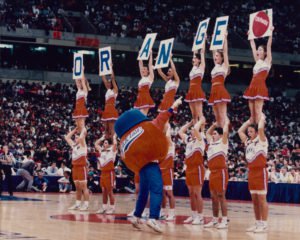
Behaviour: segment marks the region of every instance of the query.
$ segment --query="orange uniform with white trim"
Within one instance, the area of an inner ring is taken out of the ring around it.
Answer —
[[[194,139],[190,141],[189,142],[187,137],[185,141],[187,144],[186,143],[185,162],[186,167],[187,165],[186,172],[186,182],[187,186],[202,186],[204,182],[205,169],[204,166],[203,157],[205,149],[205,144],[204,140],[200,141],[198,139]],[[204,139],[203,136],[202,139]]]
[[[258,138],[260,137],[257,137],[253,140],[248,139],[245,144],[246,146],[246,159],[248,163],[249,172],[248,177],[248,185],[250,192],[253,191],[263,191],[267,192],[268,182],[268,172],[266,168],[267,160],[268,145],[268,141],[263,142]]]
[[[155,104],[150,94],[150,88],[152,84],[152,81],[150,81],[149,77],[142,77],[138,84],[138,95],[136,100],[134,104],[134,108],[141,109],[147,108],[151,108],[155,107]]]
[[[245,91],[243,97],[250,100],[261,99],[265,100],[269,100],[268,91],[266,84],[266,80],[268,76],[271,66],[270,64],[263,60],[259,59],[256,63],[253,69],[253,77],[249,86]]]
[[[212,142],[209,145],[207,152],[208,167],[210,171],[209,182],[210,191],[214,191],[220,193],[227,190],[228,180],[228,172],[226,162],[227,157],[228,153],[228,143],[224,144],[220,138],[218,141]]]
[[[79,145],[76,145],[72,147],[72,166],[73,164],[72,172],[72,176],[74,181],[86,181],[87,179],[87,167],[86,169],[87,163],[87,147],[83,147]]]
[[[202,88],[202,81],[204,73],[202,69],[200,67],[194,66],[190,72],[189,76],[190,80],[190,83],[188,92],[185,98],[185,101],[188,102],[193,102],[206,101],[206,99],[205,94]]]
[[[75,108],[72,115],[73,119],[80,118],[84,118],[88,117],[88,112],[86,107],[86,103],[87,95],[83,90],[79,89],[76,94],[76,101]]]
[[[160,163],[166,158],[168,151],[168,145],[167,138],[163,132],[164,126],[171,116],[171,112],[165,111],[167,112],[160,113],[157,118],[152,121],[144,121],[138,124],[133,127],[122,136],[120,141],[121,149],[121,155],[127,167],[134,172],[139,172],[141,168],[142,168],[149,163],[154,162]]]
[[[216,64],[211,73],[212,81],[211,79],[212,84],[211,91],[209,99],[209,105],[213,105],[222,102],[230,102],[231,100],[231,98],[228,92],[225,87],[224,82],[225,84],[225,79],[227,75],[228,71],[229,70],[225,68],[224,63],[222,65],[218,64]]]
[[[117,120],[119,115],[118,116],[118,112],[115,107],[115,103],[116,101],[117,95],[112,89],[108,89],[105,96],[105,108],[103,114],[102,112],[102,116],[101,120],[104,121],[106,121]]]
[[[172,105],[174,102],[175,96],[178,88],[178,84],[175,81],[175,80],[169,79],[165,85],[165,92],[163,96],[163,98],[158,108],[158,111],[161,112],[167,111]],[[175,110],[174,111],[175,113]]]
[[[168,153],[166,159],[161,162],[160,164],[160,168],[162,173],[163,185],[166,191],[167,190],[172,190],[173,188],[174,171],[174,167],[175,149],[175,145],[173,142],[170,147],[169,145]]]
[[[113,190],[115,179],[114,163],[116,156],[116,152],[113,151],[112,147],[109,147],[111,148],[101,150],[100,156],[98,159],[100,167],[101,172],[100,183],[101,187],[107,189],[109,192],[112,188]]]

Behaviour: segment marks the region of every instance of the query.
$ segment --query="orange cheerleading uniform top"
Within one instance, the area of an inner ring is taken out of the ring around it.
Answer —
[[[84,118],[88,117],[88,112],[86,107],[86,103],[87,95],[83,90],[79,89],[76,94],[76,99],[75,108],[72,115],[73,119],[80,118]]]
[[[189,89],[185,99],[186,102],[191,102],[206,101],[206,99],[204,91],[202,89],[202,81],[204,73],[203,69],[199,68],[201,67],[194,66],[191,71],[189,75],[190,81]]]
[[[173,142],[170,147],[169,145],[168,153],[166,159],[161,162],[160,164],[160,168],[161,170],[166,169],[173,169],[174,167],[175,148],[175,144]]]
[[[265,168],[267,163],[268,143],[267,141],[264,142],[259,139],[259,137],[257,137],[253,140],[248,139],[245,144],[246,146],[246,159],[248,163],[248,168],[250,169],[254,169]]]
[[[102,149],[100,153],[100,157],[98,159],[100,167],[100,170],[104,172],[105,171],[114,171],[114,162],[116,157],[116,153],[112,150],[112,147],[111,147],[107,149]]]
[[[138,95],[136,100],[134,104],[134,108],[140,109],[147,108],[151,108],[155,107],[155,104],[150,94],[150,88],[152,84],[152,81],[150,81],[149,77],[142,77],[138,84]]]
[[[87,147],[83,147],[79,145],[76,145],[72,147],[72,165],[76,167],[85,167],[87,164]]]
[[[158,108],[158,111],[161,112],[167,111],[172,105],[174,102],[174,101],[178,86],[175,81],[176,80],[169,79],[171,80],[168,80],[165,86],[165,94],[164,92],[163,98]]]
[[[226,161],[228,153],[228,143],[224,145],[221,138],[220,140],[213,142],[210,143],[208,147],[207,154],[208,166],[210,171],[216,170],[225,169],[227,168]]]
[[[171,114],[168,110],[167,112],[160,113],[157,118],[152,121],[144,121],[138,124],[133,127],[123,135],[120,141],[121,156],[125,163],[128,168],[134,172],[137,173],[146,165],[151,162],[155,162],[159,163],[166,159],[168,151],[168,143],[167,138],[163,132],[164,126],[168,121]]]
[[[222,102],[230,102],[231,100],[231,98],[228,92],[225,87],[224,82],[225,84],[225,79],[227,75],[228,71],[229,70],[225,68],[224,63],[222,65],[218,64],[216,64],[211,73],[212,81],[211,79],[212,84],[211,91],[209,99],[209,105],[213,105]]]
[[[115,107],[115,103],[116,101],[117,95],[112,89],[108,89],[105,96],[105,108],[103,114],[102,112],[102,116],[101,120],[104,121],[117,120],[118,118],[118,113]]]
[[[250,85],[245,91],[243,97],[250,100],[257,99],[269,100],[268,91],[266,84],[266,80],[268,76],[271,65],[265,61],[259,59],[256,63],[253,69],[253,77],[251,81]]]

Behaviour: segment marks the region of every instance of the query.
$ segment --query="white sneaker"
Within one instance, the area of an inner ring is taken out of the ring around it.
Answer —
[[[158,221],[154,219],[148,219],[146,223],[147,223],[147,226],[151,228],[155,231],[159,233],[162,233],[162,229]]]
[[[133,217],[134,215],[135,210],[134,210],[128,214],[127,213],[127,217]]]
[[[79,210],[80,209],[80,205],[75,204],[73,205],[72,206],[67,209],[69,210]]]
[[[150,215],[148,211],[144,211],[142,214],[142,218],[149,218],[149,214]]]
[[[106,214],[114,214],[115,213],[115,209],[113,208],[109,208],[106,212]]]
[[[80,209],[78,210],[83,211],[88,211],[89,207],[88,205],[84,204],[80,207]]]
[[[95,213],[98,214],[106,214],[107,209],[102,208],[100,209]]]
[[[218,224],[216,228],[219,229],[227,229],[228,228],[228,224],[226,220],[226,222],[224,221],[222,221],[222,222]]]
[[[191,216],[189,217],[185,220],[183,222],[184,224],[188,224],[193,222],[194,218]]]
[[[141,227],[142,223],[139,218],[138,218],[134,216],[131,218],[129,218],[129,220],[134,228],[139,229],[137,230],[141,230]]]
[[[258,225],[256,222],[254,225],[246,229],[246,232],[254,232],[258,226]]]
[[[255,228],[254,233],[266,233],[268,229],[267,225],[263,225],[261,224],[259,225],[258,225],[256,229]]]
[[[167,216],[166,221],[174,221],[176,219],[175,215],[168,215],[168,218]]]
[[[204,219],[197,216],[192,222],[192,225],[203,225],[204,223]]]
[[[212,221],[214,220],[211,221],[204,225],[204,228],[210,228],[217,227],[218,226],[218,222],[216,221]]]

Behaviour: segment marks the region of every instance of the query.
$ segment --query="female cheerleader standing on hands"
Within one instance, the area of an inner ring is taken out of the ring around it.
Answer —
[[[118,118],[118,112],[115,107],[115,104],[118,93],[118,88],[113,70],[112,69],[111,80],[110,82],[106,77],[107,76],[102,76],[102,80],[107,90],[105,96],[105,108],[101,119],[104,123],[105,127],[106,138],[112,140],[112,138],[114,134],[114,124],[115,122]]]
[[[155,104],[152,98],[151,99],[150,90],[151,86],[154,80],[153,62],[152,51],[150,53],[149,63],[148,61],[148,67],[143,65],[143,61],[139,59],[139,67],[141,78],[141,79],[138,84],[138,95],[135,103],[134,104],[134,108],[136,108],[140,110],[143,114],[147,116],[149,109],[155,107]]]
[[[171,57],[170,62],[171,68],[168,69],[167,75],[163,73],[163,71],[159,68],[158,67],[158,72],[161,77],[166,83],[165,88],[165,92],[163,96],[163,99],[160,104],[158,108],[158,111],[161,112],[167,111],[172,105],[174,102],[175,96],[180,83],[180,79],[177,73],[175,65],[172,59],[172,54]],[[176,112],[176,108],[174,111]]]
[[[204,223],[203,212],[203,200],[201,194],[202,188],[204,181],[205,170],[203,160],[204,153],[205,149],[204,134],[200,132],[201,126],[203,131],[204,129],[205,119],[202,115],[201,120],[196,122],[191,132],[191,136],[187,136],[186,132],[192,124],[192,122],[186,124],[179,130],[179,135],[186,145],[185,160],[185,165],[187,166],[186,173],[186,182],[189,191],[191,208],[192,212],[192,216],[186,219],[183,223],[191,223],[194,225],[199,225]]]
[[[192,114],[193,120],[194,124],[195,123],[199,120],[202,115],[203,117],[203,102],[206,101],[205,94],[203,90],[202,89],[202,80],[204,75],[205,67],[205,43],[200,51],[200,56],[196,51],[194,54],[192,62],[193,66],[192,70],[191,70],[189,75],[190,79],[190,83],[189,90],[186,96],[185,101],[189,103],[189,106]]]
[[[76,102],[74,111],[72,116],[75,121],[79,132],[81,132],[85,127],[85,120],[88,116],[88,112],[86,106],[86,104],[88,93],[91,89],[87,80],[84,75],[83,78],[74,80],[76,81],[77,92],[76,95]]]
[[[225,35],[224,43],[223,52],[219,51],[213,51],[213,54],[215,66],[211,72],[212,80],[211,79],[212,84],[211,91],[209,99],[209,105],[212,105],[216,121],[219,127],[223,128],[227,117],[227,103],[231,101],[230,96],[224,85],[226,76],[229,74],[229,68],[228,49],[227,32]]]
[[[267,46],[260,45],[256,51],[256,45],[254,39],[250,40],[250,43],[254,59],[256,63],[253,69],[253,77],[249,86],[244,93],[243,97],[249,100],[249,107],[251,115],[250,121],[257,124],[262,114],[263,105],[265,100],[269,100],[268,91],[266,84],[266,80],[268,76],[271,67],[272,61],[271,44],[272,46],[272,35],[270,35],[268,39]],[[274,27],[270,28],[273,34]]]

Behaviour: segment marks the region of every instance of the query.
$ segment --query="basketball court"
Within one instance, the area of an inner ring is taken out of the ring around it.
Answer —
[[[270,216],[268,221],[269,225],[269,229],[268,233],[257,234],[253,233],[246,233],[245,231],[254,221],[252,206],[250,202],[229,201],[229,216],[230,222],[228,230],[204,229],[203,226],[196,226],[183,224],[183,220],[190,214],[189,209],[189,198],[176,198],[176,211],[177,217],[175,222],[168,222],[162,221],[164,233],[160,234],[156,233],[145,225],[142,231],[135,230],[127,220],[126,214],[133,209],[135,201],[135,195],[131,195],[125,194],[116,196],[116,214],[112,215],[108,215],[94,214],[101,207],[101,195],[97,194],[91,197],[90,212],[67,211],[68,207],[74,202],[75,195],[53,194],[46,194],[18,193],[12,200],[2,199],[0,206],[0,212],[1,216],[0,225],[0,239],[36,239],[38,240],[71,239],[75,240],[112,239],[159,239],[254,239],[261,240],[266,239],[270,240],[285,239],[298,239],[300,231],[299,226],[300,205],[274,204],[269,205]],[[211,211],[211,204],[208,198],[204,204],[204,210],[205,222],[210,221]]]

